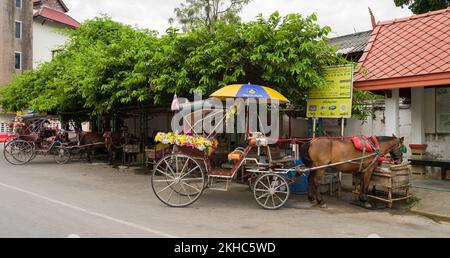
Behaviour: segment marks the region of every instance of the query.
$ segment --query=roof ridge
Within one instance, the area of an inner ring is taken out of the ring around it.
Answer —
[[[392,19],[393,20],[379,21],[377,25],[377,26],[382,25],[392,24],[396,23],[403,22],[419,18],[441,14],[446,12],[450,12],[450,7],[442,9],[441,9],[421,14],[413,15],[407,17]]]
[[[330,38],[329,38],[330,40],[337,39],[344,37],[347,37],[354,36],[370,32],[374,31],[372,30],[365,30],[367,31],[362,31],[349,34],[347,34],[343,35]]]

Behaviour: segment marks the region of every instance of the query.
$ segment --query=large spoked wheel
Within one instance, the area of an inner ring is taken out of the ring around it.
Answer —
[[[7,161],[11,164],[16,165],[22,165],[27,163],[34,157],[35,153],[35,149],[33,144],[27,141],[21,140],[16,139],[11,141],[7,143],[4,149],[4,156]]]
[[[200,197],[205,187],[205,176],[201,166],[196,160],[188,156],[180,154],[171,154],[161,159],[156,165],[152,175],[152,188],[158,199],[167,205],[173,207],[185,207],[195,202]]]
[[[56,163],[62,165],[68,163],[70,160],[70,151],[63,147],[56,147],[54,151],[54,159]]]
[[[256,201],[259,205],[265,209],[273,210],[281,208],[287,201],[289,197],[290,193],[289,186],[285,178],[277,174],[264,174],[259,177],[256,181],[253,188],[254,197]]]

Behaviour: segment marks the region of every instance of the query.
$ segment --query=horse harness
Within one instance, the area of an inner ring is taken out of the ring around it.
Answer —
[[[374,143],[371,139],[364,135],[358,136],[362,143],[362,155],[359,163],[359,168],[358,172],[361,173],[366,169],[370,167],[376,162],[380,161],[380,159],[384,158],[384,156],[379,148],[379,145],[376,139],[377,138],[374,138],[376,142]],[[375,153],[377,155],[371,155],[367,156],[367,158],[371,156],[375,156],[371,161],[369,165],[363,169],[364,159],[366,158],[366,144],[368,144]]]

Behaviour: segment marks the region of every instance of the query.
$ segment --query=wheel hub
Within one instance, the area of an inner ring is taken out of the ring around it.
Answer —
[[[275,188],[271,187],[269,190],[269,194],[272,195],[276,194],[275,193]]]

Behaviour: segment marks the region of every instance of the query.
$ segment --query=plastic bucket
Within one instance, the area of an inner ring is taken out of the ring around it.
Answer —
[[[308,179],[309,173],[304,173],[299,177],[297,179],[295,183],[290,184],[290,190],[292,194],[296,194],[300,195],[307,194],[308,192]],[[294,178],[297,174],[296,172],[292,171],[287,173],[287,177],[291,179],[292,178]],[[294,160],[294,165],[298,166],[304,163],[300,160],[296,160],[295,162]]]

